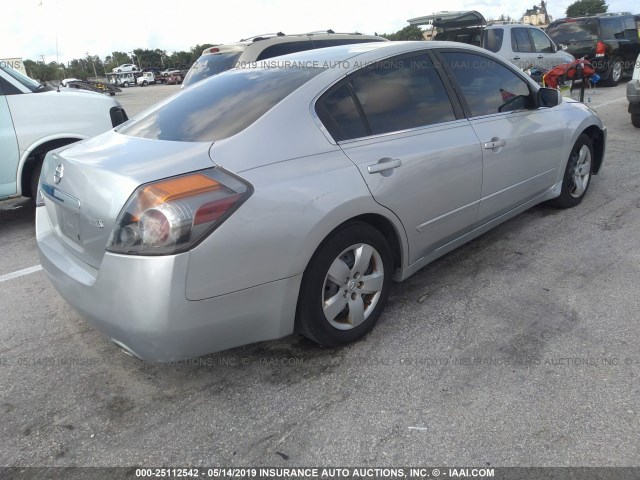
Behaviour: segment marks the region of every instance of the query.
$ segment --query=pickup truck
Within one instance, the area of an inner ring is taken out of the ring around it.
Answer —
[[[103,94],[84,91],[74,91],[44,86],[0,62],[0,151],[3,155],[0,159],[0,200],[20,196],[36,196],[42,161],[48,152],[74,142],[95,136],[117,126],[128,119],[124,109],[113,99]]]

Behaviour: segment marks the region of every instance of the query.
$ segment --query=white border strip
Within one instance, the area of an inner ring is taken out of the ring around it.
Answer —
[[[0,283],[16,278],[33,273],[37,272],[43,269],[41,265],[35,265],[37,266],[30,267],[20,270],[4,275],[0,276]]]

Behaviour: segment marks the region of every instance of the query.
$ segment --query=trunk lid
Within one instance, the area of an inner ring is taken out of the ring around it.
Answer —
[[[212,142],[179,142],[152,140],[122,135],[113,130],[92,139],[59,149],[48,154],[44,162],[40,181],[46,209],[56,235],[66,249],[94,268],[99,268],[116,220],[123,206],[137,187],[148,182],[215,166],[208,153]]]
[[[487,23],[482,14],[477,11],[456,11],[452,12],[444,11],[430,15],[409,19],[408,22],[412,25],[418,26],[421,25],[432,25],[439,29],[445,29],[483,26]]]

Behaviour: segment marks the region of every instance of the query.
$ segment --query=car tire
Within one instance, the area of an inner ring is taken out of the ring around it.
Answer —
[[[572,150],[568,160],[563,178],[561,195],[548,203],[558,208],[571,208],[581,203],[588,189],[592,175],[594,159],[594,152],[591,139],[585,134],[581,134],[578,138]]]
[[[147,86],[148,85],[147,81],[143,81],[142,84],[142,86]]]
[[[640,128],[640,114],[631,114],[631,121],[633,126],[637,128]]]
[[[303,335],[320,344],[329,347],[339,346],[358,340],[372,329],[384,307],[389,293],[393,267],[392,254],[386,239],[378,230],[363,222],[353,222],[337,230],[320,245],[310,261],[303,275],[296,314],[296,330]]]
[[[606,86],[616,86],[620,81],[622,77],[623,73],[623,64],[620,58],[616,57],[611,63],[610,67],[609,67],[607,79],[602,82]]]
[[[129,84],[128,82],[124,82],[123,85],[124,88],[128,88]]]
[[[117,69],[117,73],[122,73],[122,70],[121,69]]]

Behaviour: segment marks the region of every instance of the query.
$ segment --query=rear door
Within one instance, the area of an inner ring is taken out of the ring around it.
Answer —
[[[318,116],[349,158],[357,165],[375,200],[395,213],[403,223],[409,242],[409,263],[413,263],[430,251],[471,229],[476,220],[481,189],[482,173],[482,151],[472,127],[465,118],[452,90],[442,80],[441,75],[428,55],[423,53],[394,58],[369,67],[339,83],[320,98],[316,104]]]
[[[553,187],[557,179],[564,139],[563,128],[553,108],[535,108],[534,89],[523,76],[489,56],[465,51],[447,50],[440,53],[444,65],[448,68],[448,72],[455,81],[458,94],[464,100],[463,107],[482,146],[483,156],[483,172],[481,198],[478,219],[479,223],[484,223],[540,195]]]

